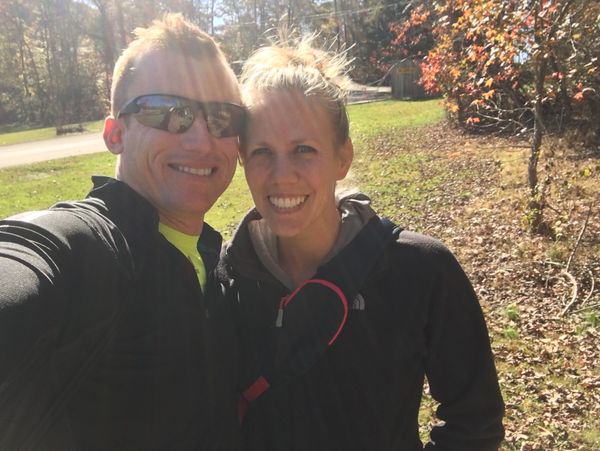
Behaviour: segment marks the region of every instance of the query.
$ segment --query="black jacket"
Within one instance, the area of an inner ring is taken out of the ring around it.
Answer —
[[[306,374],[281,385],[275,384],[249,405],[242,425],[246,451],[414,451],[424,449],[418,433],[418,415],[424,378],[428,379],[432,395],[440,404],[436,416],[446,424],[434,427],[426,450],[488,451],[497,449],[503,437],[503,405],[484,319],[474,292],[466,276],[452,254],[440,243],[429,237],[404,231],[386,249],[370,272],[359,296],[355,300],[348,299],[350,307],[347,321],[336,341]],[[265,359],[273,345],[280,299],[290,293],[261,263],[253,248],[246,225],[249,220],[260,218],[254,210],[247,217],[222,255],[217,275],[229,290],[229,299],[236,311],[244,359],[240,388],[244,389],[253,382],[258,366],[270,365]]]
[[[227,347],[232,333],[230,321],[214,308],[210,322],[207,299],[217,299],[218,293],[202,293],[194,269],[187,259],[158,232],[158,216],[153,207],[125,184],[109,178],[94,178],[95,187],[84,201],[57,204],[47,211],[26,214],[0,221],[0,450],[145,450],[212,450],[237,449],[237,421],[231,376],[235,350]],[[199,245],[208,272],[215,266],[221,243],[220,235],[205,224]]]

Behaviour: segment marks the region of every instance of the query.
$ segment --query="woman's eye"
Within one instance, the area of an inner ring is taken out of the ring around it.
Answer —
[[[317,151],[316,149],[310,146],[306,145],[298,145],[296,148],[296,152],[300,154],[307,154],[316,153]]]
[[[264,147],[260,148],[257,148],[252,150],[250,153],[251,156],[255,156],[268,155],[270,152],[268,148]]]

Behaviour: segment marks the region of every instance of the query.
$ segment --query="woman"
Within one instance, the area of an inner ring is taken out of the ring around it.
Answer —
[[[353,152],[345,106],[345,58],[312,48],[310,39],[303,40],[297,47],[275,46],[260,49],[246,63],[241,80],[249,115],[248,130],[242,140],[241,160],[256,207],[244,219],[223,254],[218,273],[237,312],[244,354],[242,417],[247,451],[423,450],[418,431],[418,414],[425,375],[434,398],[441,404],[436,414],[444,423],[433,428],[426,450],[496,450],[503,436],[502,419],[503,407],[484,319],[472,287],[451,253],[435,239],[391,227],[379,220],[365,195],[357,194],[335,200],[336,182],[343,179],[350,168]]]

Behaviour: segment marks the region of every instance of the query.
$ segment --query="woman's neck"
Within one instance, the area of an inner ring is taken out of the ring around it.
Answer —
[[[305,234],[293,237],[278,237],[277,242],[279,263],[284,270],[292,279],[296,286],[313,276],[320,265],[332,249],[336,241],[339,231],[341,223],[341,216],[336,208],[334,217],[333,214],[327,227],[322,227],[317,231],[312,229],[310,234]]]

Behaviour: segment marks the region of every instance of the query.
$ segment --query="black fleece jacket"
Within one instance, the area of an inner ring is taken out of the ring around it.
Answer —
[[[158,232],[158,214],[149,203],[124,183],[108,178],[94,178],[95,186],[86,200],[58,204],[48,210],[0,221],[0,449],[64,451],[237,450],[239,438],[231,363],[236,359],[233,351],[219,339],[233,333],[228,318],[214,314],[208,322],[208,300],[220,293],[202,293],[195,271],[187,259]],[[208,271],[215,266],[220,250],[221,236],[205,224],[198,246]]]
[[[358,298],[351,301],[348,319],[337,340],[307,373],[280,385],[275,384],[249,406],[243,422],[243,433],[246,451],[399,451],[433,450],[488,451],[497,450],[504,433],[502,424],[503,406],[484,318],[472,287],[460,266],[448,249],[434,239],[404,230],[386,249],[370,272]],[[261,263],[254,250],[249,236],[247,222],[261,217],[255,210],[248,215],[223,253],[217,274],[229,291],[229,299],[236,312],[244,358],[240,384],[242,390],[252,383],[273,344],[280,299],[290,293]],[[418,413],[425,375],[429,383],[431,393],[438,402],[437,417],[445,423],[432,428],[430,441],[424,447],[419,437]]]

